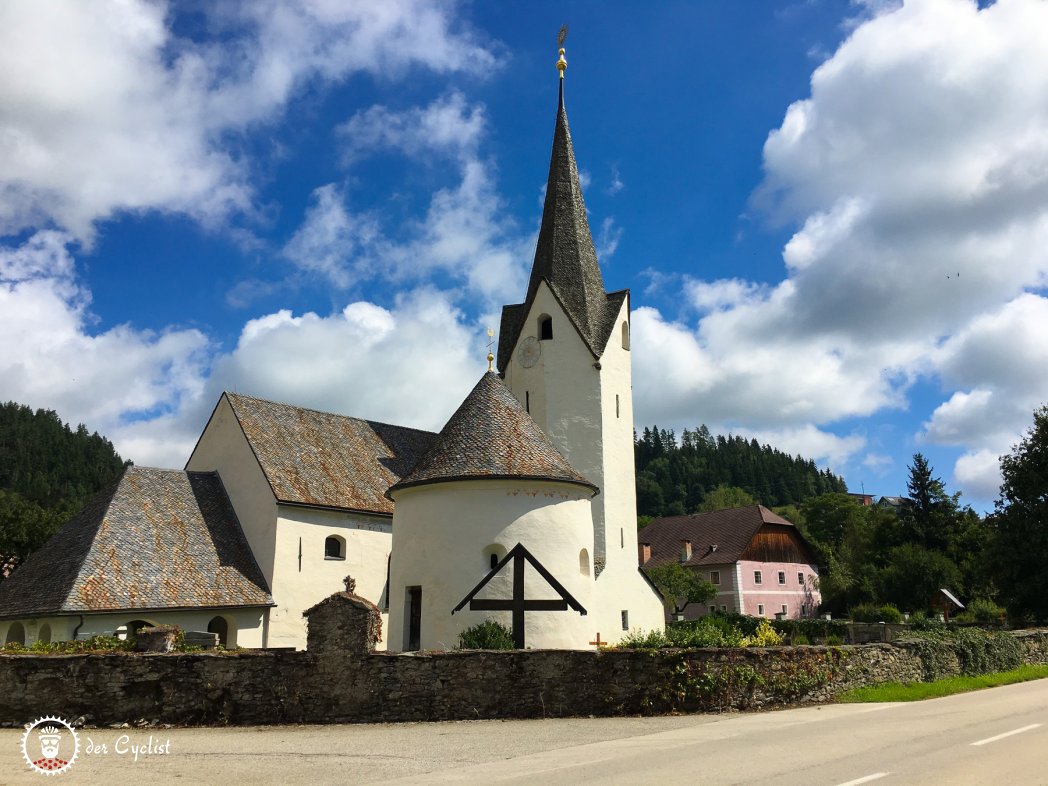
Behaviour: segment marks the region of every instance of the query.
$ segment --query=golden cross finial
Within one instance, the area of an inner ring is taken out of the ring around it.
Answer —
[[[567,67],[567,62],[565,58],[565,50],[563,46],[565,40],[568,32],[568,27],[565,23],[561,28],[558,35],[559,58],[556,64],[561,79],[564,79],[564,73]]]
[[[494,355],[492,354],[491,349],[494,343],[493,341],[494,331],[490,326],[487,329],[488,342],[487,346],[488,350],[487,358],[488,362],[488,372],[493,372],[493,367]]]

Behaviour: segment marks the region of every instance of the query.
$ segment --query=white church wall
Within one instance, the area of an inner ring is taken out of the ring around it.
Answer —
[[[54,642],[82,639],[100,635],[125,635],[128,623],[141,620],[152,625],[175,625],[185,631],[207,632],[209,623],[217,616],[225,619],[229,633],[227,641],[229,647],[262,648],[267,608],[219,608],[185,610],[131,610],[114,613],[84,614],[82,621],[80,616],[57,616],[18,620],[25,632],[25,645],[29,646],[42,639]],[[15,621],[0,622],[0,643],[6,642],[9,629]]]
[[[305,648],[306,642],[306,622],[301,613],[334,593],[344,590],[343,579],[350,574],[357,582],[356,593],[383,608],[388,560],[392,545],[392,518],[332,510],[280,504],[276,530],[276,554],[272,592],[277,605],[271,612],[269,630],[269,646]],[[344,544],[343,559],[325,558],[325,542],[328,537],[341,538]],[[389,618],[383,613],[383,640],[376,649],[384,649]]]
[[[185,467],[191,471],[217,471],[256,560],[266,580],[272,589],[275,552],[275,534],[277,514],[276,501],[269,484],[234,414],[228,399],[223,395]]]
[[[408,488],[395,492],[394,545],[390,579],[389,650],[405,650],[407,630],[406,587],[422,587],[421,649],[452,649],[462,631],[491,618],[511,627],[511,612],[471,612],[468,607],[452,616],[451,611],[489,571],[491,550],[503,556],[520,541],[592,616],[592,523],[589,492],[577,486],[553,482],[495,480],[455,481]],[[532,648],[587,649],[595,631],[592,617],[569,611],[525,613],[526,645]],[[512,597],[512,568],[509,564],[477,597],[507,599]],[[556,594],[530,566],[525,573],[525,597],[529,599],[556,599]],[[579,552],[587,551],[584,572]]]

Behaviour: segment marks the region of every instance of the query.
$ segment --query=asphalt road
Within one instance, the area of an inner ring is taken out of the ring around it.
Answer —
[[[1048,680],[916,703],[868,705],[835,705],[765,713],[646,718],[489,721],[423,724],[313,726],[206,729],[82,729],[82,755],[59,782],[110,786],[172,783],[315,784],[397,783],[402,784],[698,784],[925,784],[1048,784]],[[19,730],[0,730],[0,783],[42,783],[44,776],[29,771],[21,759]],[[170,740],[170,754],[119,755],[113,750],[121,734],[145,748],[150,734],[161,744]],[[106,744],[108,754],[85,754],[88,737],[93,745]]]

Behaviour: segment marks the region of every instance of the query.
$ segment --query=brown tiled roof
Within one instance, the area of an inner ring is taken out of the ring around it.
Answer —
[[[593,355],[599,358],[607,344],[623,302],[628,298],[628,290],[606,294],[589,227],[563,97],[563,83],[561,83],[548,181],[538,241],[525,303],[504,307],[499,338],[498,369],[504,373],[524,325],[523,321],[536,295],[540,282],[545,280]]]
[[[233,393],[225,393],[277,500],[282,502],[354,510],[391,515],[394,508],[384,492],[412,468],[437,437],[434,433],[287,405]]]
[[[441,431],[433,446],[419,461],[414,469],[390,489],[389,494],[406,487],[451,480],[506,478],[552,480],[583,485],[596,492],[596,487],[579,474],[557,450],[549,439],[495,373],[489,372],[484,375]]]
[[[274,605],[268,586],[251,552],[232,507],[216,473],[195,472],[129,467],[117,484],[93,498],[90,503],[0,585],[0,617],[25,617],[58,614],[194,607],[233,607]]]
[[[739,559],[762,526],[766,524],[784,525],[793,528],[793,524],[762,505],[749,506],[704,513],[657,518],[638,533],[638,542],[651,544],[651,558],[643,567],[652,567],[669,562],[679,561],[682,540],[690,541],[692,545],[692,557],[685,565],[693,566],[732,563]]]

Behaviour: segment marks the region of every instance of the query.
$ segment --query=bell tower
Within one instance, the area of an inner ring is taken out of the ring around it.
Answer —
[[[565,52],[559,49],[559,96],[546,194],[536,250],[525,302],[503,308],[498,351],[498,370],[510,390],[573,467],[600,490],[592,501],[594,578],[613,568],[630,572],[638,580],[630,347],[629,290],[606,292],[588,223],[564,102]]]

